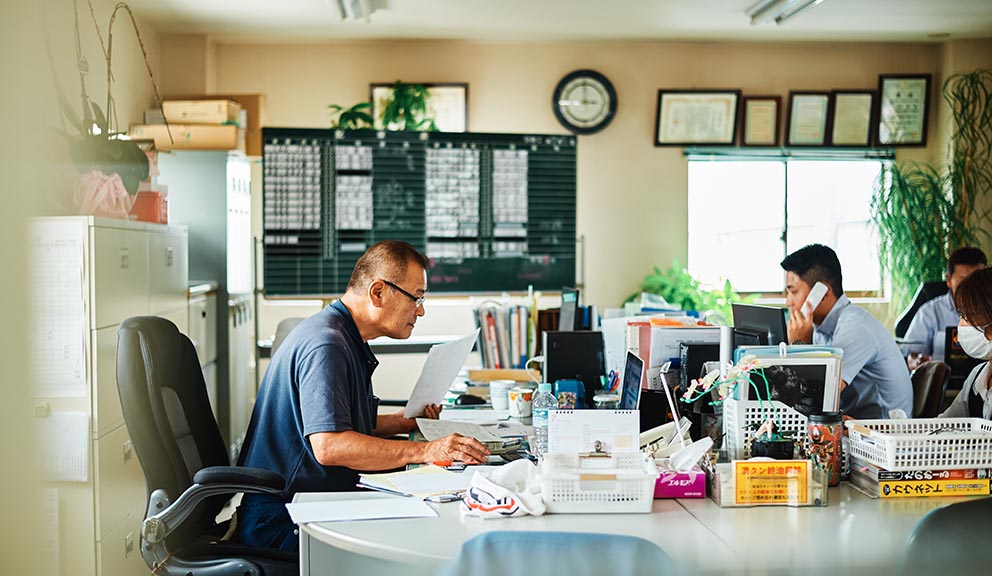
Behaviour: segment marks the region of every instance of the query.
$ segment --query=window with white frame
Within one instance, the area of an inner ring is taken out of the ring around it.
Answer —
[[[874,186],[882,167],[881,159],[838,159],[747,157],[689,157],[688,172],[688,270],[703,283],[718,286],[728,279],[739,292],[781,292],[784,287],[784,273],[778,263],[789,253],[810,243],[824,244],[836,250],[842,267],[845,292],[878,292],[881,286],[876,225],[870,219],[870,205]]]

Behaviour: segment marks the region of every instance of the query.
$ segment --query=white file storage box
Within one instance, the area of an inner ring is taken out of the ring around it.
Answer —
[[[638,452],[585,455],[575,454],[547,454],[541,466],[541,483],[543,497],[548,513],[650,513],[653,505],[655,484],[659,474],[653,458]]]

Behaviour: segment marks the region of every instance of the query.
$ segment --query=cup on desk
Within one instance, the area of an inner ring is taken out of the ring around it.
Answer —
[[[532,414],[533,389],[522,387],[515,387],[508,392],[508,397],[510,416],[516,418],[530,418]]]
[[[515,385],[515,381],[511,380],[494,380],[490,382],[490,399],[493,410],[509,410],[509,392]]]

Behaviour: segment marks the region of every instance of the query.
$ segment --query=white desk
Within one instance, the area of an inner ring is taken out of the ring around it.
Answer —
[[[439,566],[457,553],[462,543],[481,532],[495,530],[598,532],[639,536],[656,543],[690,573],[743,572],[764,574],[771,573],[887,574],[898,569],[905,539],[917,521],[929,510],[960,499],[872,500],[845,484],[830,491],[831,504],[826,508],[759,507],[755,508],[721,508],[710,499],[688,500],[655,500],[652,514],[563,514],[493,520],[460,517],[457,503],[432,505],[439,511],[439,518],[306,524],[301,527],[301,575],[308,576],[322,574],[397,574],[434,574]],[[322,495],[332,500],[339,495]]]

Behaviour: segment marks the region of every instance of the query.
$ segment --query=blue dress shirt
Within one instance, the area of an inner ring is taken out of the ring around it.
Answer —
[[[912,352],[929,355],[934,360],[943,362],[945,357],[944,344],[944,336],[947,327],[958,325],[960,318],[952,297],[950,292],[925,302],[917,311],[905,335],[905,339],[909,341],[921,342],[923,344],[904,344],[904,349],[907,354]]]
[[[890,409],[901,408],[911,418],[913,410],[913,391],[909,372],[903,357],[888,330],[866,310],[851,304],[846,295],[841,295],[821,324],[814,326],[813,344],[839,347],[844,351],[841,374],[848,387],[841,395],[840,407],[845,415],[860,419],[887,418]]]

